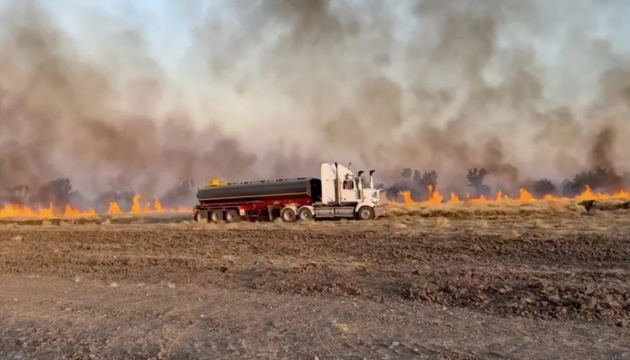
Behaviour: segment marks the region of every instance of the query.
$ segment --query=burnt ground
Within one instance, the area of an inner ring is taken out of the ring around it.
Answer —
[[[299,224],[229,224],[215,225],[175,224],[4,225],[0,230],[0,359],[221,359],[225,358],[302,359],[630,359],[630,225],[628,212],[590,214],[510,215],[471,219],[419,218],[408,217],[369,222],[342,222]]]

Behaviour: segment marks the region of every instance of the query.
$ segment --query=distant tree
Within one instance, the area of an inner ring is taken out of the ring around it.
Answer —
[[[556,188],[554,184],[549,180],[545,178],[546,179],[541,179],[534,182],[532,186],[533,194],[535,196],[539,198],[548,195],[552,195],[556,193]]]
[[[423,174],[421,178],[420,183],[422,187],[427,188],[430,186],[435,190],[438,183],[438,176],[436,171],[432,170],[433,171],[423,173]]]
[[[561,194],[564,196],[574,196],[574,185],[572,181],[568,179],[564,179],[561,185]]]
[[[413,175],[412,180],[414,183],[420,184],[422,180],[422,173],[417,169],[413,171]]]
[[[403,179],[410,181],[412,180],[413,172],[411,168],[404,168],[402,172],[401,173],[401,177],[402,175]]]
[[[615,190],[623,185],[623,177],[619,176],[613,170],[597,167],[591,170],[581,172],[573,176],[573,178],[565,180],[563,183],[562,191],[565,196],[574,196],[583,192],[587,186],[594,190],[600,189]]]
[[[491,190],[489,186],[483,184],[484,179],[488,172],[483,168],[479,168],[475,167],[476,168],[468,169],[467,178],[469,182],[469,186],[474,188],[477,196],[486,196],[486,197],[490,195]]]
[[[436,188],[437,182],[438,177],[436,171],[423,172],[414,169],[412,182],[414,186],[413,187],[412,197],[418,201],[426,200],[427,197],[431,195],[428,190],[429,185],[434,189]]]
[[[425,201],[429,195],[428,187],[431,186],[435,189],[437,185],[438,176],[436,171],[422,172],[416,169],[414,170],[406,166],[401,172],[401,177],[405,180],[395,183],[386,189],[386,194],[389,198],[394,199],[398,198],[401,191],[409,191],[412,199],[416,201]]]
[[[42,206],[48,206],[52,203],[54,207],[63,208],[67,205],[69,205],[72,198],[78,196],[78,192],[73,189],[70,179],[66,178],[59,178],[51,181],[41,186],[38,192],[38,203]]]
[[[599,187],[609,189],[615,189],[621,185],[624,179],[613,170],[599,167],[595,167],[595,175],[596,183],[593,187]]]

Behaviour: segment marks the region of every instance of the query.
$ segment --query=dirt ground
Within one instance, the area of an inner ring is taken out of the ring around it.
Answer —
[[[0,359],[487,359],[630,359],[630,212],[496,214],[483,217],[424,217],[402,216],[370,222],[347,221],[298,224],[115,224],[111,223],[74,225],[47,223],[43,226],[8,224],[0,225]]]

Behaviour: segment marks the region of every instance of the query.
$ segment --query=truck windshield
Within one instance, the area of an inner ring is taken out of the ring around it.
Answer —
[[[357,178],[357,184],[358,186],[358,181],[361,181],[362,188],[369,188],[370,184],[364,177],[359,177],[361,178]]]

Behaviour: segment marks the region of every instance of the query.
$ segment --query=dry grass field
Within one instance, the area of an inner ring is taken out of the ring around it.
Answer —
[[[413,207],[393,206],[387,218],[369,222],[341,221],[286,224],[276,223],[200,224],[189,222],[186,217],[170,218],[149,217],[141,219],[125,217],[87,220],[11,221],[0,225],[0,359],[482,359],[630,359],[630,213],[620,204],[597,204],[589,211],[576,203],[540,203]]]

